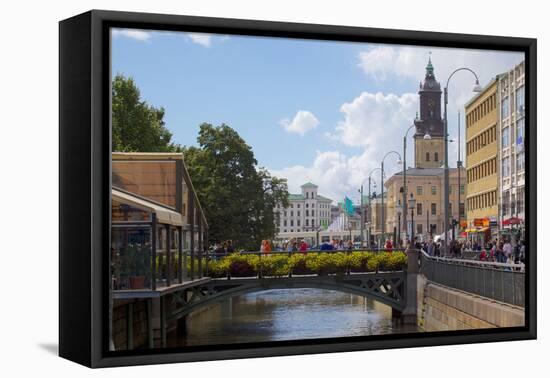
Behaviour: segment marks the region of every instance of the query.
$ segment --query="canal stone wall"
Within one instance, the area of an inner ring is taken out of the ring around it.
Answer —
[[[425,277],[419,274],[417,281],[417,294],[418,324],[424,331],[438,331],[470,329],[523,326],[525,322],[524,310],[521,308],[463,292],[428,281]]]

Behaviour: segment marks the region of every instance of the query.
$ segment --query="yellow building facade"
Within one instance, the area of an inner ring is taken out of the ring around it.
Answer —
[[[477,95],[471,101],[465,105],[466,133],[466,180],[467,184],[466,191],[466,214],[468,227],[476,227],[475,220],[483,219],[495,222],[498,216],[498,146],[499,134],[498,127],[497,80],[494,79]]]

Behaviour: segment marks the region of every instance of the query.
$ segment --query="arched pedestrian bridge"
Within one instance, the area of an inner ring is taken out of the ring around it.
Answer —
[[[404,271],[394,272],[354,273],[347,275],[330,275],[325,276],[311,275],[306,276],[249,278],[230,278],[212,279],[206,282],[175,293],[173,297],[173,309],[167,317],[172,320],[180,318],[201,307],[209,305],[218,300],[232,296],[240,295],[253,292],[276,289],[313,288],[340,291],[374,299],[389,306],[398,311],[402,311],[405,307],[405,285],[406,277]]]

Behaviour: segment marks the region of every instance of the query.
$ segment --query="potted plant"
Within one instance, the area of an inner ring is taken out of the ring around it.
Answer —
[[[122,261],[122,268],[125,272],[128,279],[130,289],[135,290],[144,288],[146,281],[150,274],[151,270],[150,251],[147,246],[131,245],[126,248]]]

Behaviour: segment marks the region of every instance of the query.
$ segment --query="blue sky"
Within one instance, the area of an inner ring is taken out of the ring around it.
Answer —
[[[303,182],[312,181],[320,185],[319,192],[337,201],[345,195],[355,198],[357,189],[387,150],[396,149],[400,152],[403,133],[413,120],[418,106],[417,92],[430,51],[438,80],[442,81],[455,63],[467,62],[481,77],[481,85],[485,84],[495,75],[521,61],[520,54],[446,49],[415,48],[400,46],[236,36],[156,32],[133,30],[115,30],[112,39],[112,72],[132,77],[140,88],[143,99],[153,105],[165,107],[165,123],[174,135],[174,141],[183,145],[195,145],[199,123],[206,122],[216,125],[225,123],[236,129],[253,149],[260,166],[265,166],[274,174],[288,178],[291,192],[296,192]],[[456,132],[456,113],[471,96],[472,77],[458,76],[455,88],[450,87],[450,104],[449,111],[451,136]],[[389,163],[389,175],[399,168]],[[408,158],[412,162],[412,151]]]

